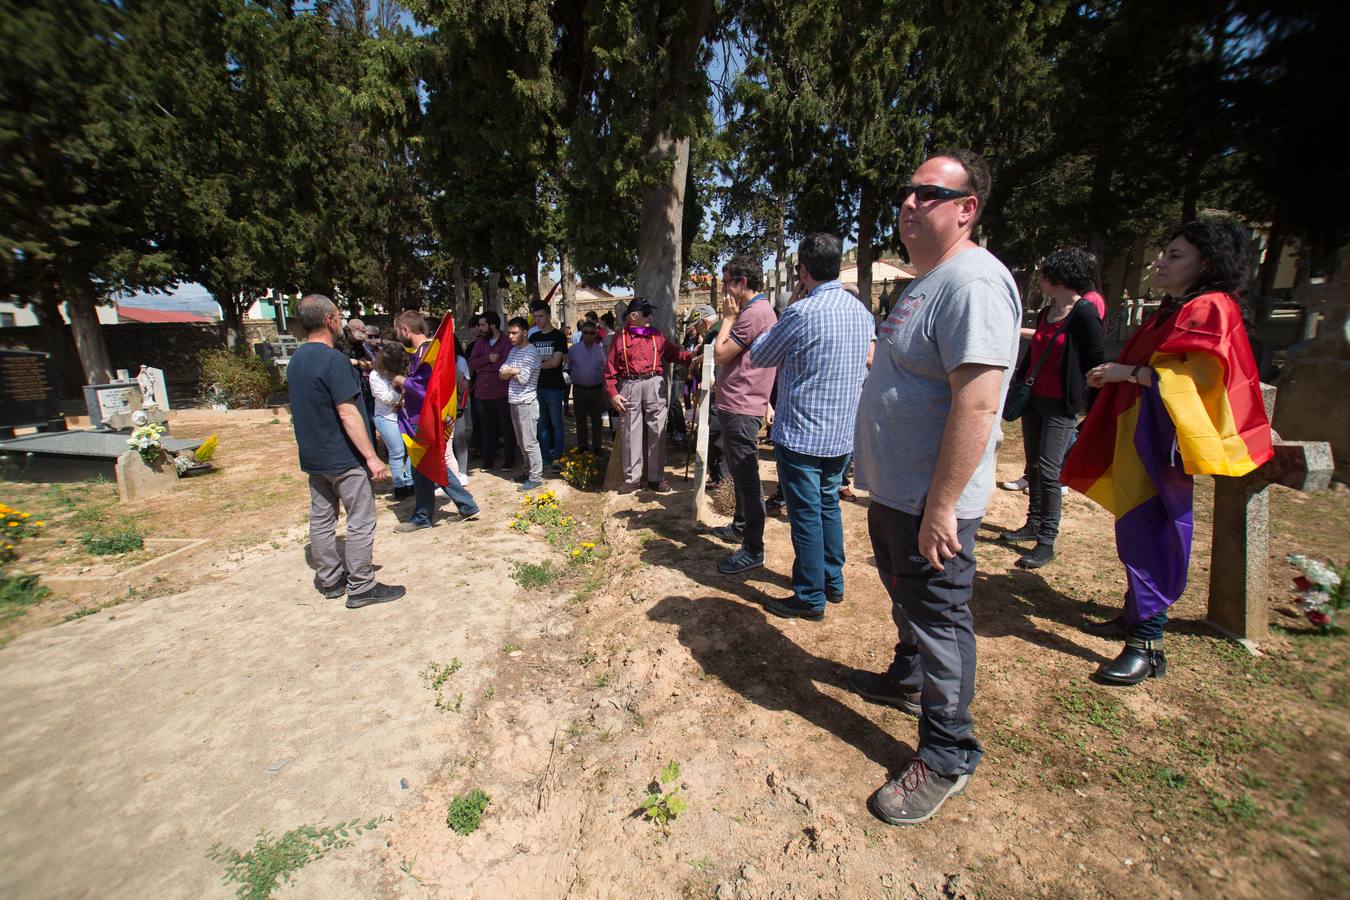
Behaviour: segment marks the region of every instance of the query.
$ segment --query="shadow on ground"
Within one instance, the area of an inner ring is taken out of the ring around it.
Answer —
[[[697,599],[681,596],[667,596],[646,613],[651,620],[676,625],[678,639],[705,672],[717,678],[751,702],[767,710],[790,712],[845,742],[890,773],[898,772],[914,754],[913,748],[849,706],[820,690],[820,684],[843,688],[849,668],[813,654],[799,646],[755,608],[726,597],[708,596]]]

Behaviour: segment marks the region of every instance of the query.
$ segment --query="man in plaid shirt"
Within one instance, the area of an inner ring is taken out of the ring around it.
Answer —
[[[827,602],[840,602],[844,595],[843,569],[845,554],[839,499],[840,484],[852,452],[857,409],[876,327],[869,309],[838,282],[843,245],[836,235],[810,234],[799,244],[797,274],[806,295],[785,310],[778,322],[750,346],[750,363],[757,367],[778,367],[778,397],[772,434],[781,488],[785,495],[795,558],[792,574],[793,597],[767,602],[766,609],[777,616],[821,620]]]

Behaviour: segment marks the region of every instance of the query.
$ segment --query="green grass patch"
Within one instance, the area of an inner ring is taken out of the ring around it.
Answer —
[[[511,575],[512,579],[522,588],[530,590],[546,587],[554,582],[559,573],[555,572],[550,562],[537,563],[517,562],[513,564]]]
[[[226,865],[223,881],[226,885],[237,884],[236,896],[242,900],[265,900],[273,894],[279,883],[289,882],[294,873],[310,862],[320,858],[332,851],[350,845],[355,837],[374,829],[390,818],[384,816],[363,821],[357,819],[331,826],[302,825],[274,839],[268,831],[261,831],[253,848],[244,853],[215,844],[207,854],[208,858]]]
[[[37,575],[16,575],[0,572],[0,623],[7,622],[25,614],[31,607],[36,605],[50,595],[50,591],[39,583]]]
[[[81,534],[80,541],[85,550],[92,555],[100,556],[124,554],[142,549],[144,545],[144,534],[133,525],[118,529],[90,530]]]
[[[1125,728],[1132,720],[1132,716],[1120,700],[1086,686],[1074,686],[1056,695],[1057,701],[1073,721],[1099,728],[1116,737],[1120,736]]]
[[[484,814],[490,802],[490,797],[483,791],[476,788],[463,795],[456,796],[449,805],[447,815],[447,827],[461,835],[471,834],[479,828]]]

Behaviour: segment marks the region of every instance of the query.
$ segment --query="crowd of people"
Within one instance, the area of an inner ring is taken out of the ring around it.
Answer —
[[[852,692],[918,717],[920,744],[911,762],[869,797],[873,813],[892,825],[923,822],[966,786],[984,754],[971,717],[977,651],[972,610],[976,536],[994,487],[1000,418],[1022,422],[1029,510],[1025,524],[1001,537],[1029,545],[1016,564],[1035,569],[1054,560],[1064,487],[1074,488],[1113,513],[1126,586],[1121,616],[1089,630],[1125,639],[1123,650],[1094,673],[1104,683],[1132,685],[1165,673],[1162,639],[1168,608],[1184,590],[1190,548],[1192,475],[1244,475],[1271,458],[1271,439],[1240,303],[1249,267],[1247,237],[1233,225],[1194,221],[1175,231],[1157,263],[1156,283],[1168,299],[1132,336],[1115,362],[1107,362],[1102,337],[1104,302],[1094,290],[1096,261],[1080,249],[1057,251],[1040,266],[1038,286],[1047,303],[1024,335],[1021,297],[1008,267],[972,239],[992,189],[988,166],[972,152],[950,149],[923,162],[899,198],[898,232],[917,275],[880,322],[839,280],[843,243],[832,234],[808,234],[798,246],[796,290],[781,315],[765,297],[759,260],[738,255],[721,272],[721,310],[696,309],[683,347],[652,326],[652,305],[640,297],[628,303],[621,327],[588,316],[569,338],[553,325],[547,304],[532,304],[530,320],[482,314],[468,353],[456,347],[460,396],[473,399],[446,424],[444,484],[420,472],[418,425],[431,374],[428,328],[420,312],[402,312],[394,320],[395,343],[378,345],[350,322],[343,354],[341,319],[330,299],[312,294],[300,303],[299,320],[309,336],[287,371],[301,466],[309,475],[315,586],[353,608],[398,598],[404,589],[376,583],[371,563],[375,511],[370,481],[393,476],[395,498],[414,496],[414,512],[398,532],[431,527],[436,487],[446,490],[465,520],[480,512],[468,490],[468,456],[453,452],[464,422],[480,470],[517,468],[522,492],[557,472],[564,448],[564,407],[570,390],[577,447],[600,451],[610,419],[624,492],[670,490],[664,471],[669,411],[664,366],[686,367],[692,387],[706,353],[713,353],[718,440],[735,494],[734,516],[711,533],[735,548],[717,567],[729,577],[765,565],[765,508],[759,440],[766,420],[792,544],[791,595],[764,604],[771,615],[816,622],[845,597],[845,551],[840,499],[849,469],[869,498],[867,525],[878,575],[890,598],[897,639],[891,664],[881,672],[854,671],[847,680]],[[339,503],[348,516],[346,552],[339,556],[334,533]],[[375,430],[388,449],[388,467],[375,451]]]

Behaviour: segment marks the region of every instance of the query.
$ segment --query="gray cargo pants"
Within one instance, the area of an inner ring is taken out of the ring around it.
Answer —
[[[619,383],[619,390],[628,408],[619,418],[619,439],[620,461],[624,484],[637,484],[643,479],[645,465],[646,480],[654,483],[664,480],[665,460],[665,432],[667,416],[666,382],[664,377],[656,376],[643,379],[623,380]],[[646,437],[646,457],[644,461],[644,433]]]
[[[524,403],[510,403],[510,411],[517,447],[521,449],[529,480],[538,481],[542,480],[542,456],[537,434],[539,415],[539,405],[537,399]]]
[[[311,504],[309,522],[311,557],[316,570],[315,585],[321,588],[335,586],[345,580],[348,593],[361,593],[375,585],[375,575],[372,563],[373,547],[376,525],[376,513],[373,492],[366,470],[354,468],[338,474],[309,474]],[[339,555],[336,536],[339,501],[347,513],[345,560]]]
[[[900,636],[887,677],[905,692],[921,691],[918,754],[931,769],[945,776],[973,773],[984,751],[975,737],[969,707],[975,691],[976,643],[970,606],[975,572],[974,543],[980,519],[957,519],[961,552],[947,561],[942,571],[935,570],[919,553],[918,538],[921,518],[872,501],[869,507],[868,526],[879,575],[892,600],[892,616]]]

